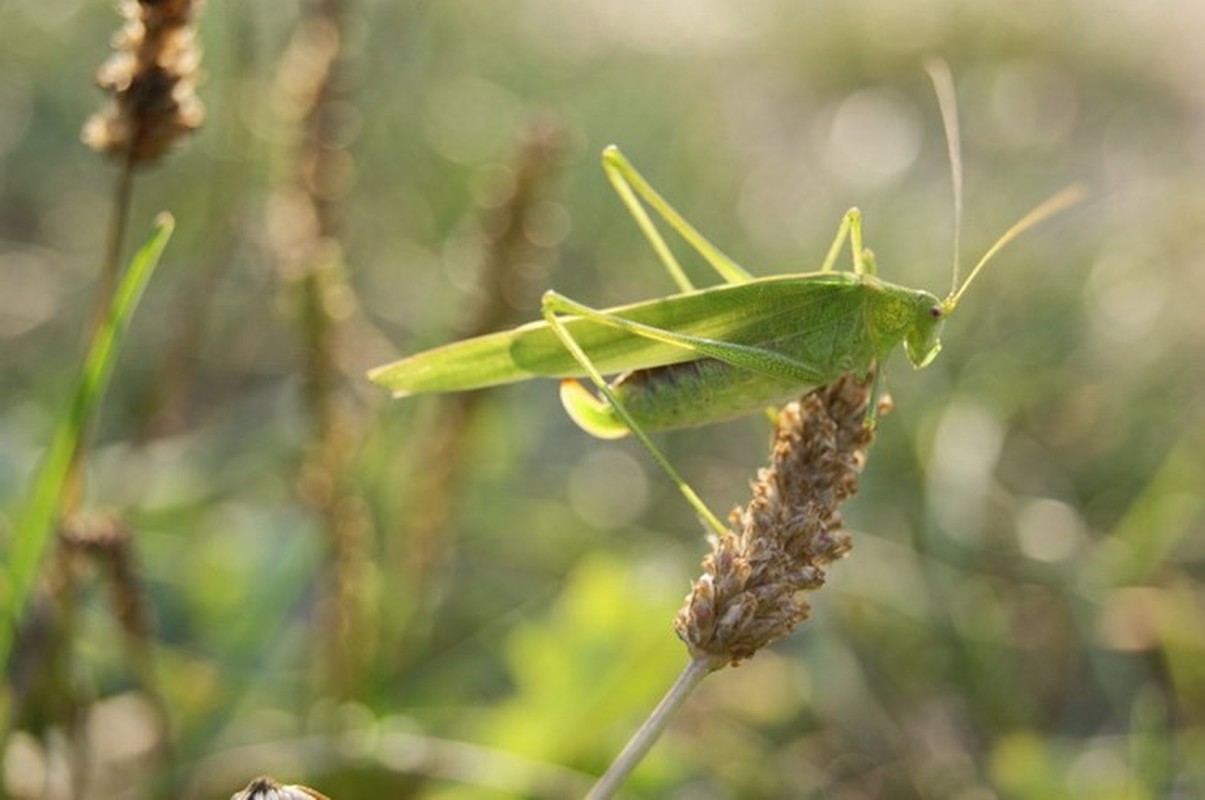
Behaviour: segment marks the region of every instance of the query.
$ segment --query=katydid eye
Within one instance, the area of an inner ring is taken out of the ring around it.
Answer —
[[[932,318],[936,319],[940,319],[943,314],[942,308],[939,306],[934,306],[929,309],[929,314]]]

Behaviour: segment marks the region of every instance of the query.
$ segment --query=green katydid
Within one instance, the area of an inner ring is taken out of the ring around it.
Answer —
[[[864,375],[901,344],[914,368],[926,366],[940,350],[939,331],[983,266],[1015,236],[1076,201],[1077,189],[1066,190],[1045,201],[1006,231],[960,284],[957,273],[958,232],[961,214],[961,182],[957,127],[948,72],[931,68],[947,133],[955,198],[955,262],[952,288],[944,300],[926,291],[899,287],[876,278],[873,254],[863,247],[859,210],[848,210],[818,272],[755,279],[701,235],[643,177],[613,145],[602,151],[605,174],[680,290],[676,294],[599,311],[550,290],[542,296],[542,321],[432,349],[371,370],[368,376],[400,397],[421,393],[462,391],[540,377],[562,377],[561,398],[570,417],[587,432],[606,439],[634,433],[704,519],[719,532],[726,530],[648,437],[648,431],[704,425],[765,409],[833,381],[846,372]],[[726,283],[704,289],[695,289],[650,218],[642,201],[701,255]],[[835,264],[848,239],[852,253],[852,271],[836,272]],[[575,379],[586,375],[602,395],[595,396]],[[623,373],[611,383],[602,376]]]

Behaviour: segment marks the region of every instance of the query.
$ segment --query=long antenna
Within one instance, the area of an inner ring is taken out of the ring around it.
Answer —
[[[954,218],[951,296],[958,290],[959,282],[962,217],[963,213],[963,175],[960,145],[961,141],[955,88],[949,67],[944,60],[934,58],[926,62],[926,70],[933,84],[943,123],[950,165],[953,196]]]
[[[1084,188],[1078,185],[1072,185],[1059,192],[1036,207],[1006,230],[973,268],[965,282],[955,288],[942,304],[942,315],[947,315],[953,311],[964,292],[981,270],[994,255],[1007,244],[1023,232],[1076,203],[1084,196]]]

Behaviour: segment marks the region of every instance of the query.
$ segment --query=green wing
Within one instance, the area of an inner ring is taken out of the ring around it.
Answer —
[[[659,328],[722,341],[754,345],[805,335],[809,329],[818,329],[852,313],[860,313],[861,303],[851,301],[874,280],[863,276],[830,272],[762,278],[743,283],[709,288],[607,309],[605,313]],[[418,393],[463,391],[538,377],[577,377],[584,373],[543,320],[505,331],[448,344],[372,369],[368,377],[400,397]],[[696,359],[699,355],[676,346],[653,341],[593,320],[569,317],[565,324],[603,374],[654,367]]]

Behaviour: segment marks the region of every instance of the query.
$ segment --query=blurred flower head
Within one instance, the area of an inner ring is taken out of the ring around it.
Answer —
[[[174,142],[201,125],[205,111],[194,90],[200,57],[192,22],[199,0],[124,0],[119,8],[126,21],[114,41],[115,53],[98,69],[97,82],[110,95],[109,102],[86,123],[81,137],[94,150],[127,159],[131,164],[145,164],[158,160]]]

